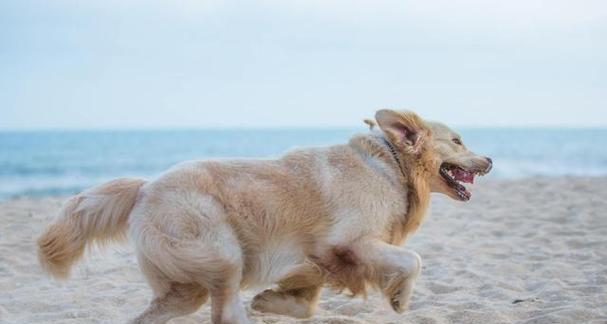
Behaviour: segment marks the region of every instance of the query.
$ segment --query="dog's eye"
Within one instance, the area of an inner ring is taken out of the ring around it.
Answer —
[[[462,143],[460,139],[456,138],[452,139],[452,142],[458,145],[462,145]]]

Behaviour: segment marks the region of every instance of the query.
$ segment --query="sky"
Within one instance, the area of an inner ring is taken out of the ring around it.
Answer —
[[[517,0],[432,0],[264,0],[260,1],[178,0],[52,0],[0,0],[0,130],[27,129],[216,128],[351,127],[381,108],[410,109],[427,118],[458,126],[485,127],[580,127],[607,126],[607,1]]]

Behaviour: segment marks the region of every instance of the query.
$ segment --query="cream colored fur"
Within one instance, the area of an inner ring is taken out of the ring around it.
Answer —
[[[148,307],[133,323],[163,323],[174,317],[192,313],[211,296],[213,323],[249,323],[239,295],[239,290],[248,286],[277,284],[277,288],[264,291],[253,299],[252,307],[257,310],[307,318],[312,315],[322,286],[326,283],[338,289],[346,289],[355,294],[364,294],[368,287],[380,289],[396,312],[403,312],[407,307],[414,283],[421,270],[421,258],[413,251],[399,246],[420,225],[428,205],[431,190],[445,192],[437,180],[441,158],[436,155],[432,127],[413,113],[382,110],[375,116],[380,129],[352,137],[348,144],[293,151],[276,160],[231,160],[186,162],[174,167],[154,181],[119,179],[84,192],[68,200],[56,222],[38,240],[40,263],[53,275],[60,278],[68,275],[70,266],[80,257],[87,244],[122,237],[127,230],[135,245],[140,266],[156,296]],[[384,138],[398,151],[395,159]]]

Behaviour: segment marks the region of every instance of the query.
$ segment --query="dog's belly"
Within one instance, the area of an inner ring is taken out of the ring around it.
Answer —
[[[244,273],[243,284],[250,286],[262,286],[272,284],[277,282],[285,276],[298,265],[305,261],[305,255],[301,246],[292,238],[285,237],[280,239],[275,239],[264,244],[260,250],[252,255],[247,256],[248,266]]]

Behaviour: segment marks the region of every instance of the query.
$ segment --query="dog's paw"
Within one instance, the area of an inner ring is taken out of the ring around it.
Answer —
[[[313,312],[313,305],[305,299],[296,297],[285,292],[279,292],[269,289],[267,289],[254,297],[251,303],[251,306],[254,310],[266,313],[273,313],[300,318],[306,318],[311,316]]]
[[[413,288],[416,278],[412,276],[403,276],[401,277],[393,278],[390,284],[384,292],[389,302],[391,307],[394,311],[398,313],[402,313],[408,309],[410,300],[412,294]]]
[[[405,296],[402,289],[398,289],[390,298],[390,304],[393,310],[398,313],[402,313],[408,309],[409,300],[409,296]]]
[[[251,303],[251,307],[255,310],[262,312],[268,312],[270,308],[271,309],[270,305],[272,300],[276,298],[276,292],[270,289],[267,289],[262,292],[256,295],[253,299]]]

